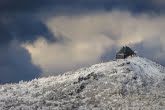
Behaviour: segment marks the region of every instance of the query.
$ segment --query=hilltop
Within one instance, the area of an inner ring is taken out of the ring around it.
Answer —
[[[92,110],[112,110],[110,109],[125,110],[131,109],[138,110],[150,110],[154,109],[159,110],[165,110],[165,68],[158,64],[145,58],[137,57],[133,57],[131,58],[123,59],[94,65],[88,68],[83,68],[76,71],[68,72],[58,76],[53,76],[46,78],[35,79],[29,82],[21,82],[17,84],[12,84],[0,85],[0,110]]]

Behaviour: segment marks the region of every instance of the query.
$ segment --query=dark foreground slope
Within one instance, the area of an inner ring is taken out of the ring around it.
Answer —
[[[88,68],[83,68],[74,72],[70,72],[63,74],[65,75],[50,77],[46,78],[36,79],[30,82],[21,82],[18,84],[0,85],[0,110],[108,110],[112,109],[119,110],[165,110],[165,68],[151,61],[144,58],[134,57],[123,60],[114,61],[106,63],[98,64],[92,66]]]

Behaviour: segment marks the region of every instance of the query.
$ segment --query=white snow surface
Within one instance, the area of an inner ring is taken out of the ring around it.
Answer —
[[[76,71],[68,72],[62,75],[57,76],[53,76],[45,78],[35,79],[29,82],[21,82],[17,84],[12,84],[0,85],[0,110],[165,110],[165,68],[162,66],[145,58],[137,57],[130,57],[132,58],[123,59],[94,65],[88,68],[83,68]]]

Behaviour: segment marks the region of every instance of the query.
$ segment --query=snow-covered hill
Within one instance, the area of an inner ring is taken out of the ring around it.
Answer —
[[[50,77],[46,78],[36,79],[30,82],[21,82],[18,84],[14,84],[0,85],[0,110],[165,110],[165,68],[156,63],[144,58],[138,57],[134,57],[132,58],[128,58],[124,60],[120,60],[108,62],[94,65],[88,68],[83,68],[74,72],[68,72],[63,75]]]

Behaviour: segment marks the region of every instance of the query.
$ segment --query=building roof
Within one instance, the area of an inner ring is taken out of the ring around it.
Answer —
[[[130,48],[126,46],[121,47],[123,48],[116,54],[135,54],[133,50]]]

